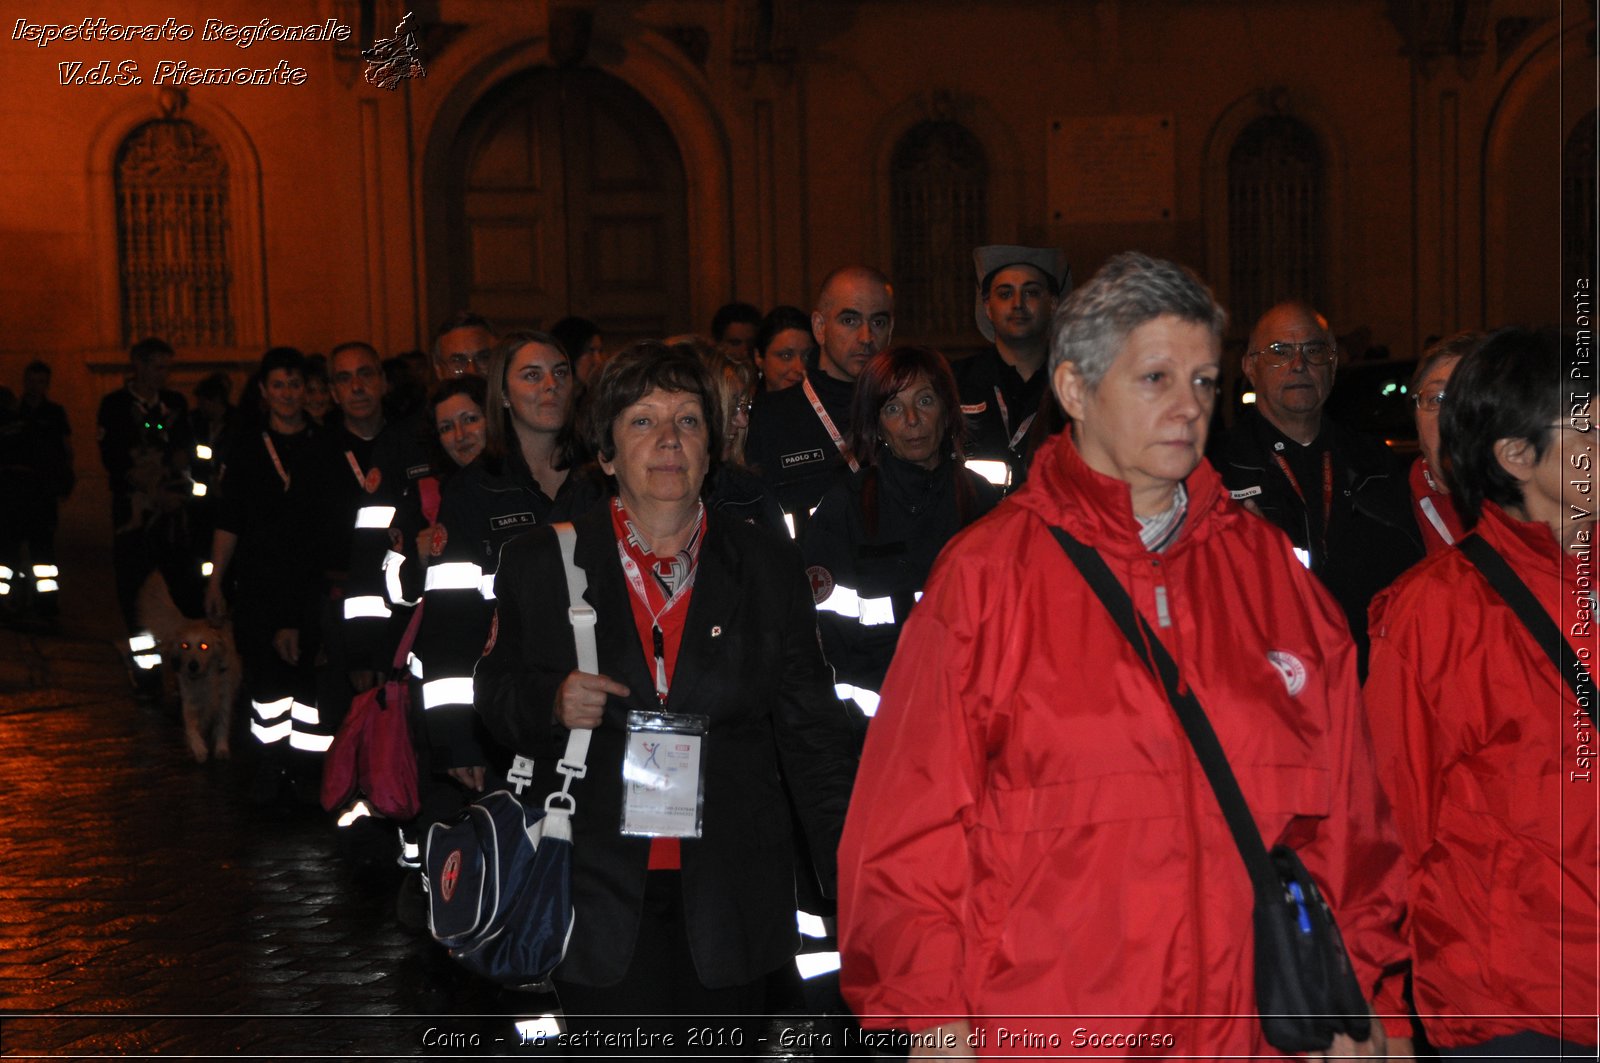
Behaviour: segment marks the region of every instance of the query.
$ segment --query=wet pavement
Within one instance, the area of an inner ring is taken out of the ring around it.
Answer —
[[[554,1006],[549,996],[504,991],[464,975],[426,935],[401,928],[393,913],[400,871],[390,863],[386,834],[365,847],[350,845],[318,808],[280,804],[258,811],[247,798],[251,767],[246,759],[197,766],[186,756],[173,708],[136,703],[114,646],[106,641],[14,628],[0,630],[0,853],[0,1056],[7,1059],[153,1056],[369,1059],[439,1053],[436,1042],[517,1046],[513,1020],[538,1015]]]
[[[119,622],[109,600],[109,571],[98,581],[88,553],[60,621],[50,624],[0,619],[0,1059],[191,1058],[358,1059],[550,1056],[551,1051],[520,1043],[515,1023],[558,1009],[553,995],[499,989],[459,970],[425,933],[402,928],[394,913],[400,876],[388,830],[375,829],[358,844],[316,806],[284,801],[262,808],[250,801],[251,742],[236,722],[234,760],[197,766],[184,749],[174,698],[159,706],[136,701],[118,650]],[[781,1031],[811,1034],[819,1025],[790,1018]],[[777,1025],[764,1054],[795,1059],[777,1048]]]

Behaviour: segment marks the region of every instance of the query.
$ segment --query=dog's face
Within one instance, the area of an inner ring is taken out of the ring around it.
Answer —
[[[185,626],[174,635],[169,648],[169,664],[180,677],[196,677],[215,674],[228,668],[230,655],[226,632],[213,628],[208,624],[201,623]]]

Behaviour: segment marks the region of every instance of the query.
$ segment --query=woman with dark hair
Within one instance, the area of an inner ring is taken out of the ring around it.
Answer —
[[[1562,671],[1594,670],[1594,446],[1589,404],[1594,386],[1593,355],[1551,329],[1497,331],[1455,366],[1440,413],[1440,435],[1457,512],[1469,537],[1415,566],[1371,604],[1373,647],[1365,693],[1380,770],[1393,802],[1406,858],[1414,997],[1427,1037],[1445,1056],[1514,1057],[1595,1055],[1597,828],[1594,773],[1585,746],[1594,747],[1594,704],[1574,692]],[[1530,593],[1532,609],[1555,623],[1563,666],[1559,668],[1474,560],[1485,545]]]
[[[281,347],[266,351],[257,374],[259,396],[267,415],[258,433],[241,432],[229,450],[219,486],[211,551],[211,574],[204,597],[206,615],[220,627],[232,607],[235,638],[244,666],[244,688],[251,704],[251,732],[264,749],[254,797],[263,802],[275,798],[290,769],[309,782],[320,769],[320,759],[292,758],[287,750],[320,755],[331,742],[331,732],[322,726],[316,703],[314,669],[333,492],[326,471],[334,467],[320,429],[309,418],[304,408],[306,358],[296,349]]]
[[[959,530],[997,505],[1001,492],[958,460],[967,433],[953,376],[942,354],[927,347],[901,346],[875,355],[857,379],[849,429],[849,445],[862,467],[839,481],[826,493],[804,528],[801,545],[816,600],[824,649],[837,674],[840,696],[854,700],[867,717],[875,714],[879,690],[898,641],[900,630],[941,549]]]
[[[1483,341],[1483,333],[1469,331],[1460,333],[1430,346],[1419,361],[1410,385],[1420,452],[1410,470],[1409,483],[1416,518],[1427,552],[1432,553],[1447,548],[1463,536],[1462,524],[1449,495],[1440,440],[1440,416],[1451,373],[1464,356]]]
[[[304,359],[304,407],[306,416],[317,426],[323,425],[334,406],[329,383],[327,357],[321,354],[311,354]]]
[[[473,671],[489,635],[493,609],[493,578],[504,544],[541,523],[569,519],[600,501],[604,493],[597,477],[578,471],[578,449],[573,423],[575,386],[568,357],[554,337],[537,331],[513,331],[499,340],[490,357],[486,394],[487,429],[481,455],[454,473],[442,489],[437,523],[420,537],[424,566],[425,615],[418,633],[422,702],[435,765],[472,787],[482,787],[489,756],[474,730]]]
[[[812,331],[810,316],[798,307],[781,305],[771,310],[762,321],[755,338],[755,362],[763,380],[762,392],[778,391],[798,384],[804,379],[808,365],[816,353],[817,345]]]
[[[673,1033],[676,1043],[659,1054],[755,1054],[756,1032],[748,1020],[765,1008],[768,975],[791,962],[797,947],[789,810],[792,797],[827,889],[832,892],[834,853],[855,766],[847,723],[816,640],[814,612],[798,559],[778,534],[709,512],[701,498],[721,445],[712,380],[696,356],[655,343],[639,343],[608,360],[591,388],[584,422],[587,438],[616,489],[608,505],[576,516],[576,563],[587,575],[586,601],[594,607],[600,675],[578,672],[562,560],[555,532],[542,527],[507,544],[496,580],[496,633],[477,670],[477,705],[493,735],[538,764],[533,794],[558,788],[554,766],[573,727],[594,730],[583,777],[574,781],[572,899],[579,916],[554,978],[572,1034],[619,1028]],[[633,753],[666,740],[676,752],[698,750],[698,766],[672,778],[673,806],[699,812],[651,815],[650,786],[634,784],[655,769]],[[689,1043],[685,1027],[715,1015],[720,1025],[708,1048]]]

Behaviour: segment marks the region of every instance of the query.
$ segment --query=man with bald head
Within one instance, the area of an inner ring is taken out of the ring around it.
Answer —
[[[1359,650],[1359,666],[1364,677],[1367,648],[1367,608],[1373,596],[1423,556],[1422,542],[1410,508],[1405,463],[1380,441],[1323,416],[1337,371],[1338,345],[1326,319],[1305,302],[1286,302],[1269,309],[1253,327],[1242,367],[1257,396],[1211,455],[1234,499],[1286,531],[1301,561],[1322,579],[1344,610]]]
[[[801,386],[760,394],[752,413],[746,451],[750,462],[777,499],[797,534],[840,468],[856,466],[845,444],[855,380],[872,356],[890,346],[894,312],[893,288],[881,272],[864,266],[848,266],[830,273],[821,285],[811,319],[818,350],[818,365],[809,368]]]

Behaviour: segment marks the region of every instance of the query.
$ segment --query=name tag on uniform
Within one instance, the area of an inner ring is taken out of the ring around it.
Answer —
[[[783,468],[791,468],[796,466],[825,460],[824,451],[820,448],[814,448],[809,450],[783,455],[780,460]]]
[[[530,512],[524,512],[498,516],[491,518],[491,529],[499,530],[509,527],[525,525],[531,526],[536,523],[534,515]]]
[[[629,836],[700,838],[704,775],[703,744],[708,717],[633,711],[628,714],[628,732],[622,769],[624,793],[621,833]]]
[[[983,413],[987,408],[987,402],[983,401],[973,405],[962,404],[961,409],[962,413],[967,416],[974,416]]]
[[[1233,500],[1238,501],[1263,494],[1263,488],[1259,485],[1249,487],[1230,491],[1230,495]]]
[[[406,477],[410,480],[415,480],[429,475],[432,471],[431,465],[424,463],[425,464],[415,465],[406,469]]]

